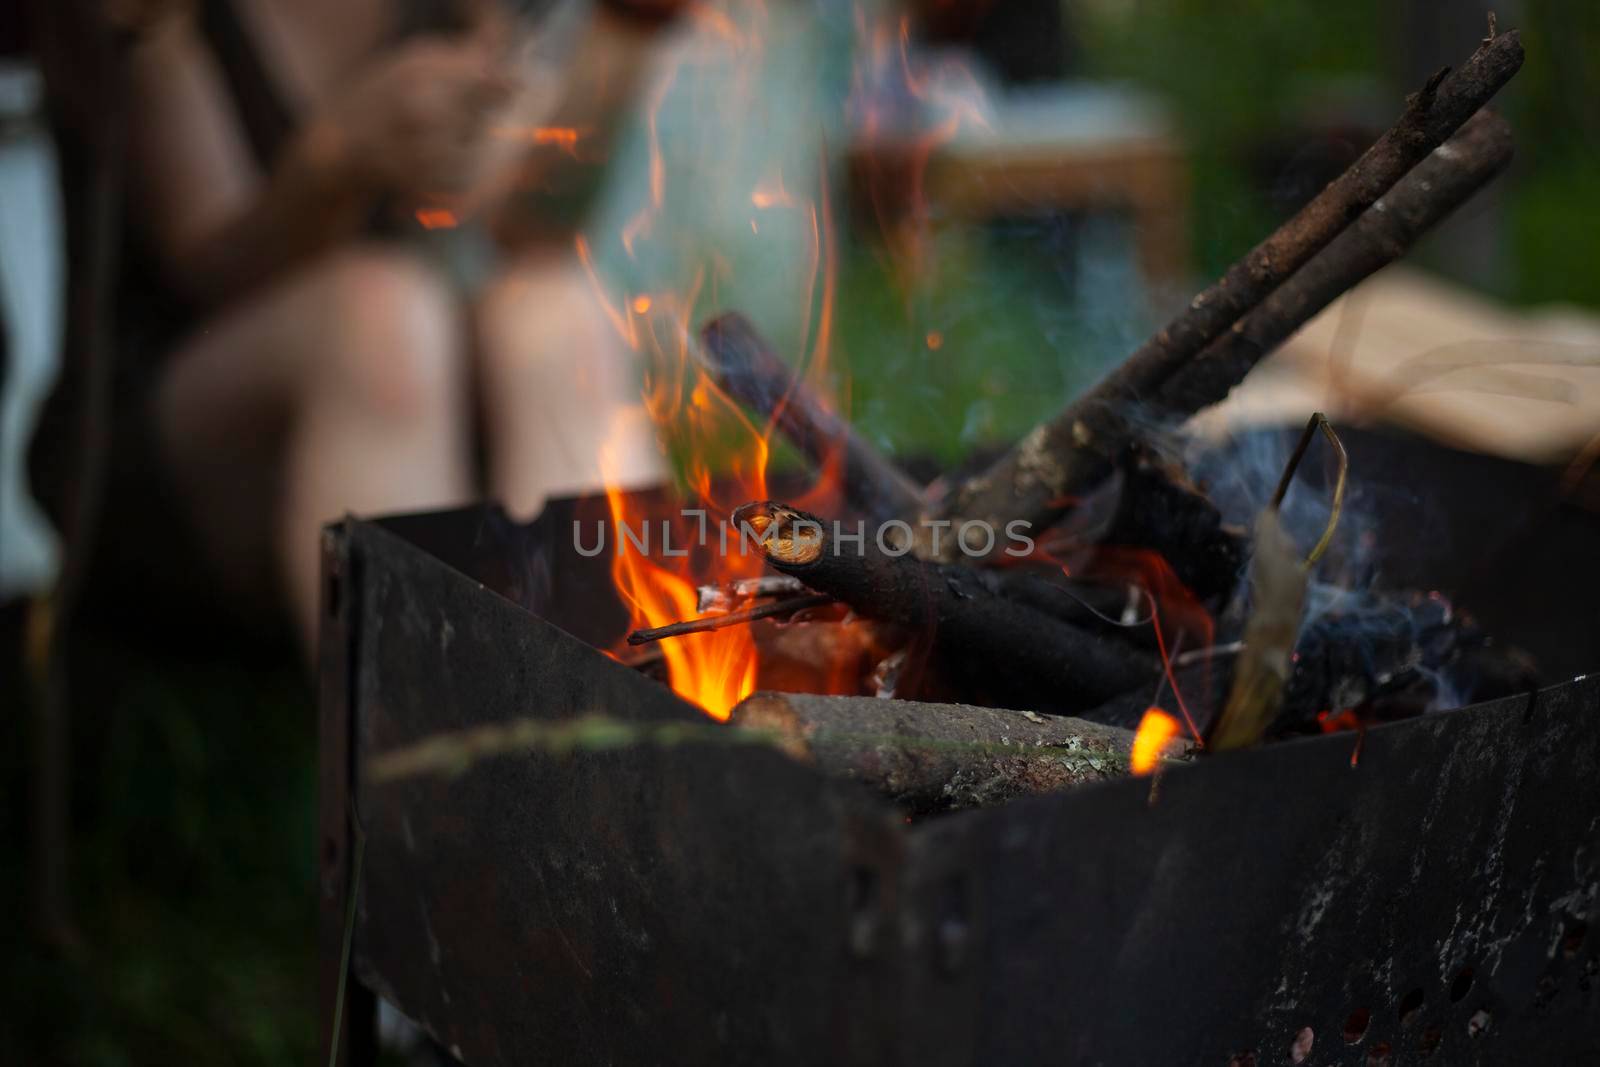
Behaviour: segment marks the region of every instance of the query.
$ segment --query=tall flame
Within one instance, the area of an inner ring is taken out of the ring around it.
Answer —
[[[827,159],[803,162],[762,159],[758,181],[739,169],[745,135],[768,132],[751,118],[752,103],[768,53],[798,23],[759,0],[707,0],[689,5],[688,36],[644,98],[645,167],[642,204],[608,237],[636,268],[645,266],[647,247],[670,258],[699,245],[668,196],[681,180],[697,199],[712,197],[749,214],[749,235],[765,244],[769,233],[787,234],[799,243],[782,254],[776,277],[791,278],[798,317],[798,377],[821,398],[831,397],[830,363],[837,273]],[[766,497],[774,422],[752,418],[690,359],[694,326],[721,304],[716,292],[736,279],[729,248],[706,251],[698,264],[630,292],[604,277],[593,247],[580,237],[576,251],[616,333],[648,369],[643,403],[622,415],[610,439],[620,442],[647,417],[667,439],[684,483],[709,521],[668,517],[675,547],[711,540],[714,549],[681,556],[642,550],[621,535],[624,525],[636,531],[647,521],[658,538],[664,515],[643,513],[643,498],[621,491],[608,456],[602,460],[616,554],[612,576],[637,628],[663,625],[697,615],[698,585],[728,583],[762,573],[760,554],[718,551],[720,524],[737,504]],[[910,53],[909,22],[869,15],[862,4],[854,21],[859,63],[845,110],[860,129],[874,126],[872,90],[886,78],[900,84],[898,95],[930,113],[917,127],[913,171],[914,224],[926,225],[919,177],[930,150],[977,116],[968,80],[950,64],[923,64]],[[749,627],[732,627],[660,642],[671,687],[719,720],[758,683],[756,638]],[[790,504],[821,513],[838,514],[843,457],[836,448],[805,493],[785,492]],[[818,663],[815,685],[823,691],[854,691],[859,685],[859,651],[842,639],[834,662]],[[698,132],[663,143],[661,115],[672,95],[695,99]],[[582,131],[538,127],[517,135],[573,152],[582,142]],[[717,158],[683,160],[678,149],[701,143]],[[930,333],[930,352],[943,342]]]
[[[683,551],[700,532],[691,520],[655,514],[619,487],[611,473],[616,467],[609,444],[602,459],[612,534],[615,539],[612,573],[615,586],[630,609],[632,627],[649,627],[692,617],[697,613],[697,584],[688,567],[670,568],[663,562],[684,563],[689,557],[668,556],[667,551]],[[725,721],[734,706],[756,688],[757,653],[751,631],[745,627],[731,627],[660,642],[670,686],[681,696],[703,708],[713,718]],[[627,423],[648,416],[644,408],[632,408],[619,413],[609,440],[622,441],[634,430]],[[754,558],[733,554],[726,557],[728,568],[750,574],[760,569]],[[649,556],[651,535],[667,537],[667,544],[655,543],[659,558]]]

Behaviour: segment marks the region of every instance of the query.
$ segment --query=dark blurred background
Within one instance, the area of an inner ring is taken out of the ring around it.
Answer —
[[[921,46],[975,57],[990,84],[1017,100],[1055,85],[1093,86],[1132,97],[1075,96],[1062,123],[1080,122],[1075,106],[1139,116],[1172,145],[1177,236],[1155,251],[1140,246],[1140,225],[1068,206],[936,216],[914,257],[904,251],[856,170],[836,158],[875,151],[858,140],[834,151],[840,213],[836,345],[856,421],[889,450],[948,463],[1015,437],[1131,346],[1194,280],[1212,277],[1357,156],[1431,70],[1468,54],[1487,26],[1487,6],[1472,1],[1326,4],[1312,0],[1081,0],[964,5],[928,0],[913,5]],[[311,684],[283,619],[229,602],[201,575],[141,575],[118,528],[104,529],[67,637],[71,832],[61,893],[70,924],[44,935],[34,921],[31,783],[39,764],[38,730],[22,712],[41,677],[36,616],[22,599],[5,606],[0,797],[4,972],[0,1003],[0,1058],[16,1063],[306,1063],[315,1052],[315,713]],[[1580,0],[1521,0],[1495,6],[1500,26],[1521,29],[1528,61],[1499,104],[1513,119],[1519,151],[1511,173],[1410,259],[1511,307],[1563,302],[1600,312],[1600,64],[1600,6]],[[834,28],[850,22],[840,3],[792,4]],[[8,7],[0,37],[12,57],[28,48]],[[1159,257],[1172,255],[1138,286],[1128,283]],[[68,201],[81,228],[86,200]]]

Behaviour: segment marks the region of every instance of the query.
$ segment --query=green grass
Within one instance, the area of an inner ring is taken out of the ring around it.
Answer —
[[[312,1062],[315,1051],[315,727],[310,697],[297,665],[194,661],[130,651],[121,639],[89,638],[75,650],[76,662],[94,667],[74,673],[75,829],[71,875],[81,945],[67,953],[42,945],[10,923],[3,982],[13,1003],[21,996],[23,1010],[1,1026],[10,1062],[123,1065],[202,1063],[279,1064]],[[19,803],[7,804],[8,839],[3,885],[7,915],[26,918],[28,882]],[[11,745],[6,780],[13,799],[20,799],[26,778],[21,745]]]

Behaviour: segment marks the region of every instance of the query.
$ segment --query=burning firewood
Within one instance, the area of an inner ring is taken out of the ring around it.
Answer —
[[[876,521],[914,516],[921,507],[921,489],[798,379],[743,315],[728,312],[701,327],[700,365],[722,389],[777,425],[787,438],[819,467],[826,465],[837,451],[845,499],[861,514]]]
[[[1182,584],[1204,603],[1224,604],[1233,593],[1247,555],[1248,539],[1243,530],[1225,523],[1217,507],[1179,473],[1166,469],[1147,455],[1129,453],[1111,478],[1080,504],[1057,531],[1054,552],[1085,556],[1092,567],[1096,548],[1145,549],[1158,553]]]
[[[918,704],[864,697],[831,697],[765,692],[752,695],[732,710],[731,724],[776,735],[783,750],[832,774],[860,781],[917,814],[984,806],[1129,774],[1133,731],[1069,718],[962,705]],[[1161,747],[1160,759],[1187,760],[1186,745],[1172,740]]]
[[[1097,385],[1033,431],[989,469],[958,487],[938,509],[942,518],[977,519],[1000,524],[1019,518],[1046,527],[1061,511],[1070,494],[1083,491],[1103,478],[1132,438],[1129,407],[1158,397],[1171,380],[1234,324],[1291,279],[1336,238],[1470,118],[1513,76],[1523,61],[1519,38],[1514,31],[1492,36],[1457,70],[1438,74],[1410,99],[1402,116],[1366,153],[1291,219],[1242,258],[1179,315]],[[1298,312],[1301,318],[1282,322],[1284,335],[1321,305],[1313,298],[1287,296],[1274,306],[1278,316]],[[1319,282],[1341,274],[1349,285],[1375,268],[1356,273],[1326,266],[1312,278],[1298,280],[1309,294],[1320,290]],[[1405,249],[1385,239],[1370,249],[1359,240],[1345,246],[1365,260],[1382,248],[1386,263]],[[1503,165],[1502,159],[1471,181],[1450,183],[1462,199]],[[1477,160],[1455,161],[1453,152],[1436,155],[1437,167],[1472,169]],[[1419,180],[1415,195],[1431,200],[1437,193]],[[1445,206],[1429,222],[1448,212]]]
[[[1154,685],[1158,670],[1151,658],[1124,645],[1072,625],[1003,594],[991,574],[971,567],[922,561],[907,554],[892,555],[869,534],[859,540],[834,536],[815,517],[774,502],[753,502],[734,511],[734,523],[755,533],[759,547],[772,567],[846,603],[860,616],[898,624],[931,637],[942,665],[974,665],[998,698],[1045,710],[1071,711],[1091,707],[1142,685]]]

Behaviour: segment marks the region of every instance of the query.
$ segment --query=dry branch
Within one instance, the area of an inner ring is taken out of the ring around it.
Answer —
[[[916,515],[921,505],[921,489],[809,389],[776,354],[745,317],[733,311],[712,320],[701,328],[700,365],[723,390],[774,423],[784,435],[819,468],[837,453],[841,461],[844,498],[868,519],[881,520]]]
[[[1223,276],[1192,300],[1189,307],[1093,388],[1029,434],[994,466],[956,489],[940,509],[941,516],[999,523],[1022,518],[1042,527],[1062,510],[1064,496],[1101,478],[1128,438],[1124,414],[1130,405],[1155,396],[1174,374],[1295,273],[1482,107],[1522,64],[1522,51],[1517,33],[1513,31],[1490,37],[1458,70],[1436,74],[1422,90],[1410,97],[1402,117],[1348,169],[1297,214],[1227,270]]]
[[[1331,302],[1376,271],[1400,258],[1422,235],[1461,206],[1508,165],[1514,148],[1511,130],[1505,119],[1485,111],[1474,118],[1458,135],[1436,150],[1396,187],[1268,299],[1162,386],[1156,398],[1157,406],[1175,413],[1189,413],[1223,400],[1256,364]]]
[[[732,709],[731,724],[772,735],[785,750],[831,774],[862,782],[916,813],[979,807],[1128,774],[1133,731],[1074,719],[963,705],[919,703],[863,697],[834,697],[781,693],[757,693]],[[1169,743],[1163,758],[1186,759],[1183,743]]]

